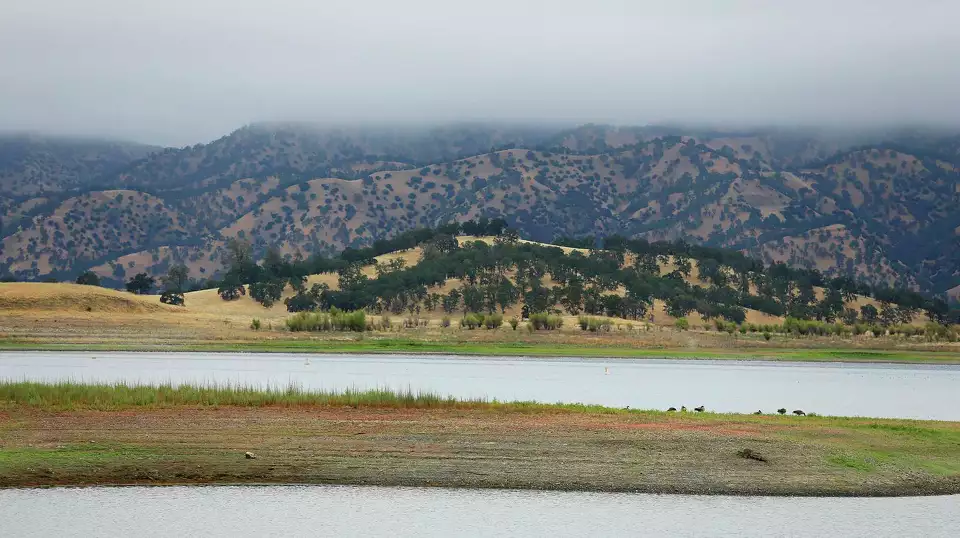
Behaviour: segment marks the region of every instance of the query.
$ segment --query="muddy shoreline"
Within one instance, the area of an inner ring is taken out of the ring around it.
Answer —
[[[9,403],[0,407],[0,487],[143,485],[322,484],[734,495],[793,496],[910,496],[960,493],[959,423],[807,417],[686,416],[662,413],[610,413],[449,409],[296,408],[191,408],[48,411]],[[766,462],[748,460],[736,454],[746,447],[766,457]]]

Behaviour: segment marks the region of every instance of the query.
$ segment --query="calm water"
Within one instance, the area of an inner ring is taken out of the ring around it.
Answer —
[[[594,403],[617,407],[658,408],[705,405],[710,410],[729,412],[773,411],[780,407],[834,415],[960,420],[960,366],[921,365],[863,365],[836,363],[784,363],[733,361],[474,358],[434,356],[379,355],[225,354],[181,353],[88,353],[66,352],[46,353],[4,352],[0,354],[0,378],[7,379],[198,383],[224,383],[281,387],[294,383],[306,388],[389,388],[427,390],[463,397]]]
[[[542,536],[554,538],[564,536],[831,536],[852,537],[955,536],[960,524],[960,496],[906,498],[788,498],[620,494],[320,486],[274,487],[221,487],[105,488],[0,491],[0,520],[4,537],[95,536],[258,536]]]

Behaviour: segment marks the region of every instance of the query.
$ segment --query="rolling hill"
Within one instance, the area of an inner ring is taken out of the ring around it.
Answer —
[[[952,134],[895,132],[843,137],[827,133],[790,131],[723,132],[663,127],[616,127],[591,125],[565,130],[542,127],[455,125],[436,128],[375,129],[263,124],[245,127],[213,142],[180,149],[42,139],[37,137],[7,137],[0,145],[0,271],[22,279],[71,278],[90,268],[116,285],[138,271],[161,275],[171,263],[187,263],[195,279],[219,275],[226,240],[233,237],[249,239],[260,252],[273,245],[292,256],[363,246],[405,230],[480,217],[502,217],[525,238],[548,242],[560,236],[598,237],[616,234],[653,240],[668,239],[740,250],[768,262],[777,262],[940,294],[960,286],[960,138]]]
[[[249,290],[235,300],[223,300],[214,287],[185,293],[186,306],[182,308],[161,304],[160,295],[137,295],[99,287],[65,283],[39,283],[21,282],[0,284],[0,310],[31,315],[46,313],[92,315],[115,318],[131,315],[147,315],[160,321],[178,323],[187,320],[211,324],[228,323],[234,326],[246,326],[253,317],[280,328],[290,315],[283,300],[292,298],[298,292],[286,284],[279,300],[266,307],[254,299]],[[373,257],[370,264],[362,267],[361,274],[372,282],[391,272],[414,268],[424,259],[425,246],[419,245],[408,249],[393,251]],[[653,326],[674,326],[677,317],[671,314],[667,301],[652,298],[648,312],[638,318],[619,318],[614,321],[623,327],[646,328]],[[430,326],[439,326],[443,317],[466,314],[468,308],[463,303],[448,313],[436,302],[431,307],[418,303],[415,318]],[[786,315],[775,315],[752,308],[744,308],[744,323],[760,325],[779,325],[785,321]],[[708,290],[714,287],[710,278],[701,275],[701,260],[691,259],[690,271],[681,279],[689,285]],[[456,289],[462,290],[472,284],[461,278],[452,277],[426,289],[429,294],[446,295]],[[320,284],[334,291],[340,290],[337,272],[308,275],[305,282],[307,287]],[[604,251],[559,246],[536,242],[519,240],[534,246],[560,250],[566,255],[577,254],[584,257],[602,256]],[[883,310],[882,302],[867,296],[852,294],[843,303],[844,308],[859,309],[867,304]],[[455,238],[462,249],[479,241],[492,248],[496,243],[496,238],[489,236],[459,236]],[[668,256],[661,259],[656,274],[666,278],[678,268],[676,257]],[[693,328],[713,327],[712,320],[693,310],[685,315]],[[564,314],[566,328],[576,330],[577,316],[565,311],[564,304],[554,302],[548,306]],[[516,302],[504,308],[503,313],[508,317],[521,317],[525,303],[520,297]],[[520,289],[524,282],[516,267],[505,272],[505,278]],[[628,253],[619,265],[625,269],[636,267],[637,255]],[[396,323],[413,316],[412,312],[383,311],[384,316],[397,316]],[[912,324],[922,326],[929,320],[922,311],[912,314]],[[550,288],[560,285],[549,273],[542,277],[541,285]],[[827,290],[815,285],[811,301],[822,301]],[[622,284],[607,290],[614,295],[626,298],[628,291]],[[732,278],[722,288],[734,291],[737,287],[732,269],[726,268]],[[757,293],[756,285],[751,285],[750,292]]]

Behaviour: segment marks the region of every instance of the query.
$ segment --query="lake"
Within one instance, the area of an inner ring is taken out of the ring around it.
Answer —
[[[648,359],[569,359],[388,355],[345,355],[222,353],[1,352],[0,357],[0,378],[11,380],[61,380],[142,383],[209,383],[284,387],[293,384],[312,389],[375,388],[426,390],[465,398],[474,397],[551,402],[578,402],[618,407],[659,409],[702,406],[718,412],[773,412],[780,407],[832,415],[951,420],[960,420],[960,366],[877,364],[768,362],[761,361]]]
[[[330,486],[265,486],[261,487],[145,487],[24,490],[0,490],[0,519],[5,537],[188,536],[532,536],[556,537],[570,536],[834,536],[851,537],[954,536],[960,525],[960,496],[889,498],[793,498],[666,495]]]

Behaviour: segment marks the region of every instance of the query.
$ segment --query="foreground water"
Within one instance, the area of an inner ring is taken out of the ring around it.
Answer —
[[[98,488],[0,491],[0,519],[5,537],[95,536],[542,536],[554,538],[562,536],[865,536],[954,536],[960,525],[960,496],[897,498],[796,498],[663,495],[325,486],[230,487]]]
[[[767,362],[718,360],[536,359],[392,355],[316,355],[290,354],[5,352],[0,353],[0,379],[57,381],[61,380],[139,383],[209,383],[285,387],[292,383],[310,389],[378,388],[425,390],[466,398],[474,397],[551,402],[578,402],[620,407],[664,409],[705,405],[708,409],[723,412],[772,412],[781,407],[833,415],[952,420],[960,420],[960,366],[876,364]]]

